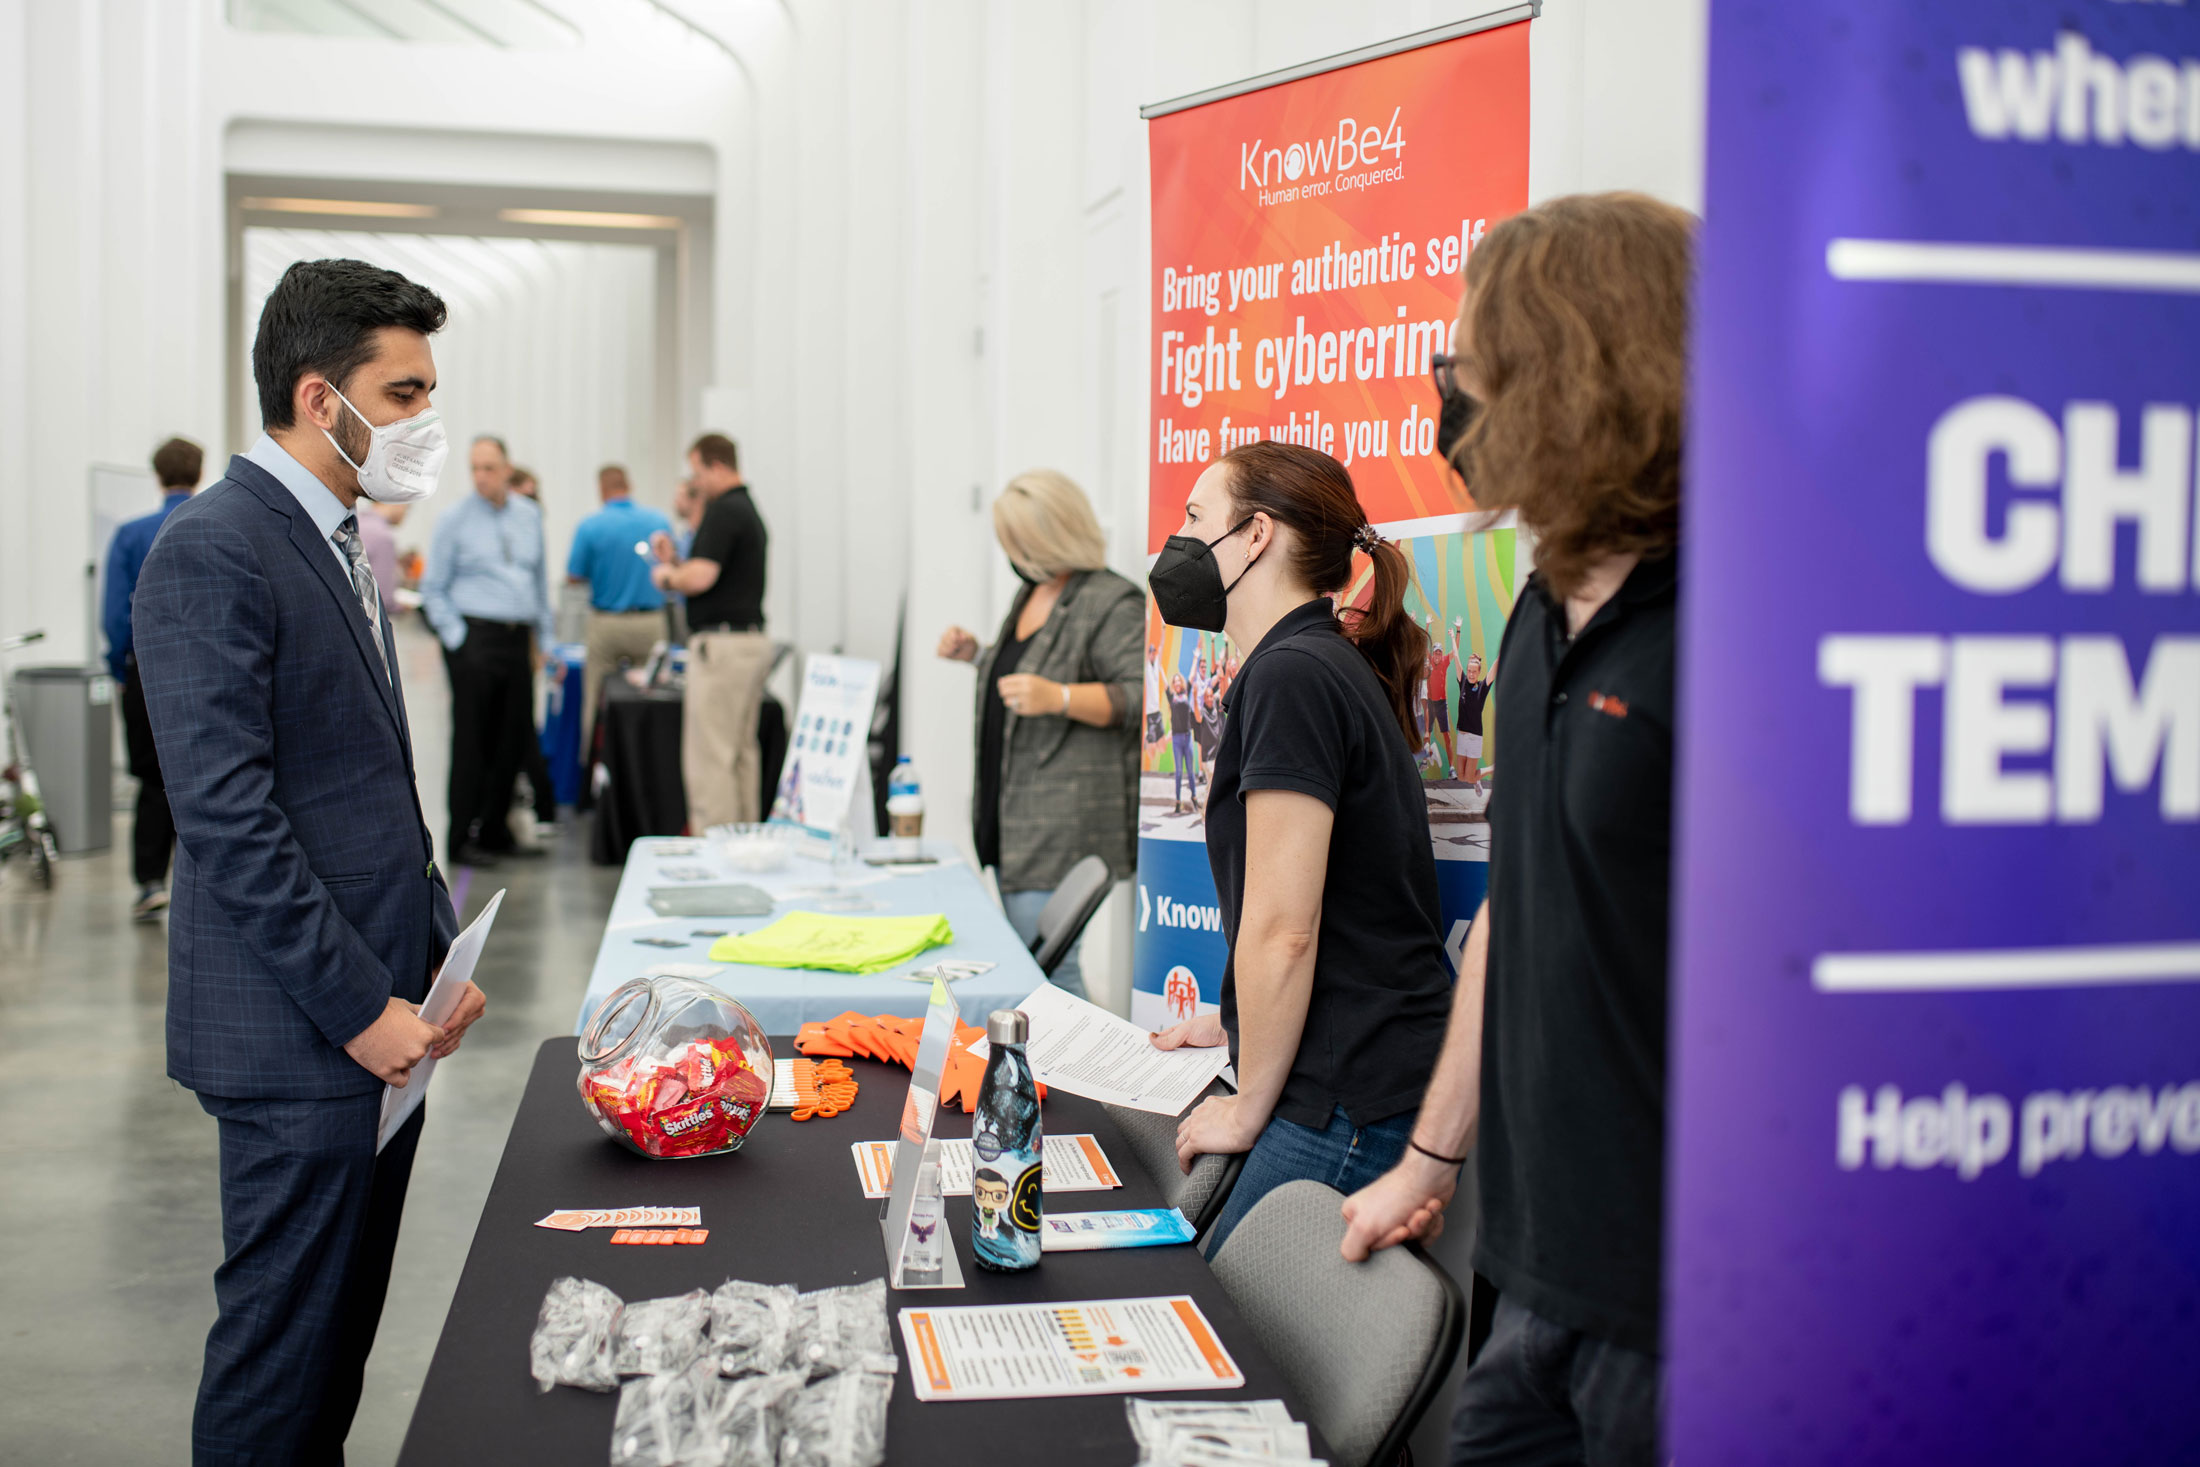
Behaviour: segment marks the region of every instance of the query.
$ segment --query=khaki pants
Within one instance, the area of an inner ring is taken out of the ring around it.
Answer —
[[[681,756],[690,832],[697,835],[717,824],[754,822],[760,819],[761,755],[758,734],[759,713],[764,684],[772,663],[772,645],[764,632],[715,632],[692,633],[688,641]]]
[[[616,672],[622,658],[638,667],[645,664],[656,643],[664,638],[666,625],[663,611],[606,612],[590,610],[587,627],[582,746],[584,760],[593,759],[594,727],[603,682]]]

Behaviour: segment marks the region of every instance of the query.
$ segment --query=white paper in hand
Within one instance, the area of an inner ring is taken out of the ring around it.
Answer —
[[[442,966],[419,1012],[424,1021],[440,1026],[450,1018],[476,966],[505,893],[502,888],[493,895],[478,917],[453,940]],[[412,1070],[404,1087],[385,1086],[376,1150],[380,1152],[421,1103],[437,1062],[432,1056],[421,1060]]]

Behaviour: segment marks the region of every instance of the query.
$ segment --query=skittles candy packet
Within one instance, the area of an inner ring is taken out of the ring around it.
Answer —
[[[731,1038],[694,1040],[671,1057],[661,1061],[632,1056],[584,1080],[583,1096],[607,1131],[614,1128],[648,1155],[670,1158],[706,1155],[738,1146],[761,1113],[769,1093],[769,1080],[750,1071],[738,1044]]]

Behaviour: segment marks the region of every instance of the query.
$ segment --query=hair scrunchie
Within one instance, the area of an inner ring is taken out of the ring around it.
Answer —
[[[1385,542],[1372,523],[1364,523],[1354,532],[1353,543],[1357,548],[1370,553],[1379,545]]]

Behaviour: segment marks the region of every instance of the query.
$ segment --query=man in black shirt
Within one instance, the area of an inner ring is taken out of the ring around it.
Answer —
[[[752,823],[761,818],[762,802],[758,715],[773,655],[762,617],[768,535],[738,468],[737,448],[730,438],[714,433],[700,437],[688,452],[689,483],[706,504],[686,559],[678,559],[668,535],[653,537],[658,559],[652,578],[659,589],[686,595],[689,631],[682,737],[682,764],[691,833],[724,823]]]
[[[1444,393],[1482,401],[1453,453],[1482,510],[1514,507],[1537,537],[1537,565],[1506,627],[1490,715],[1506,756],[1506,781],[1491,803],[1490,893],[1469,931],[1445,1046],[1404,1160],[1346,1202],[1346,1258],[1437,1230],[1471,1138],[1482,1210],[1473,1267],[1498,1290],[1492,1333],[1461,1385],[1453,1425],[1453,1464],[1649,1464],[1657,1461],[1667,976],[1681,401],[1692,224],[1686,213],[1638,195],[1559,198],[1495,227],[1472,255]],[[1555,340],[1534,323],[1558,317],[1584,322],[1588,330]]]

